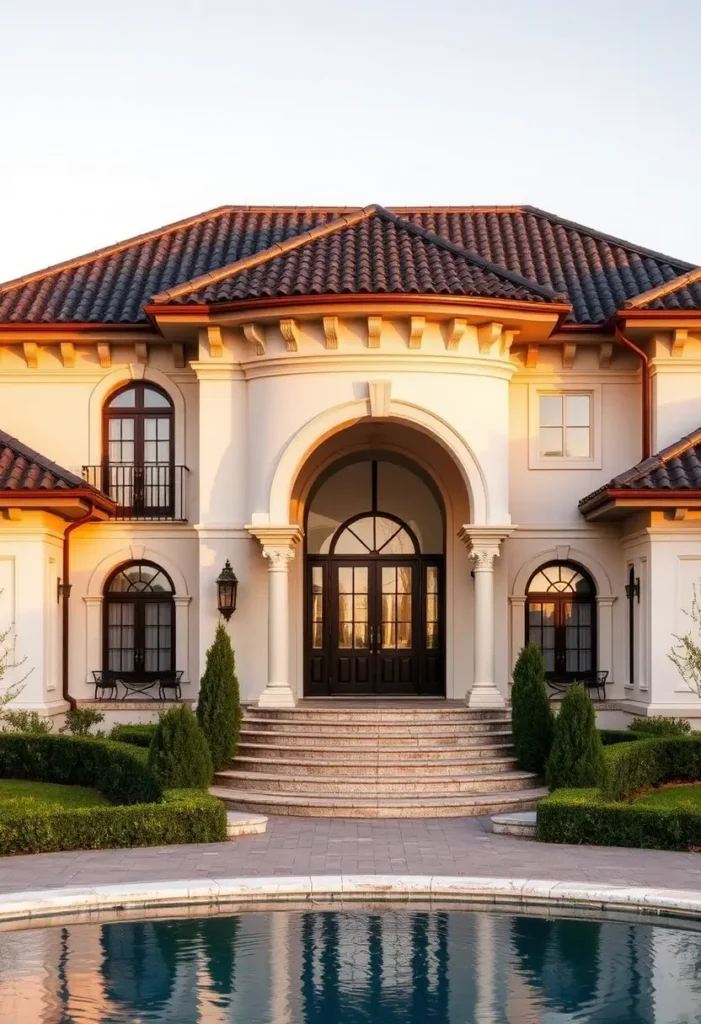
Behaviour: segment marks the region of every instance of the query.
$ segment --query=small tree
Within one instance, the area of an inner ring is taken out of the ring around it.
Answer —
[[[183,788],[206,789],[211,782],[213,773],[212,762],[206,740],[191,709],[186,705],[177,705],[161,716],[150,745],[148,761],[165,788]]]
[[[21,693],[24,688],[23,678],[10,685],[4,685],[3,680],[8,670],[15,668],[22,664],[25,659],[19,662],[14,661],[14,637],[13,630],[9,628],[0,632],[0,719],[4,718],[3,710]]]
[[[596,727],[594,707],[588,694],[582,686],[574,685],[568,689],[563,699],[560,712],[555,722],[553,745],[547,765],[546,780],[551,789],[568,788],[586,788],[598,785],[603,769],[603,748],[600,735]]]
[[[692,626],[690,631],[682,635],[673,634],[676,641],[668,655],[682,679],[691,691],[695,693],[701,698],[701,605],[696,583],[692,591],[692,602],[690,611],[684,610],[684,614],[690,619]]]
[[[209,746],[215,771],[226,768],[237,750],[240,727],[241,712],[238,680],[235,671],[235,659],[228,633],[221,621],[217,627],[214,642],[207,652],[205,672],[201,681],[197,707],[197,718]]]
[[[512,713],[512,731],[516,755],[520,769],[540,773],[544,770],[552,744],[554,718],[545,683],[545,670],[543,656],[539,647],[531,642],[521,650],[514,669],[511,695]]]

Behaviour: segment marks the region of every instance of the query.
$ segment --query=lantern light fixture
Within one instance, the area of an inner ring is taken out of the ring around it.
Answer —
[[[57,602],[60,602],[62,598],[65,600],[69,600],[72,587],[72,584],[68,582],[62,582],[60,577],[57,580]]]
[[[218,610],[223,617],[228,621],[236,608],[237,598],[238,580],[230,564],[228,558],[216,581],[218,601]]]
[[[630,581],[625,586],[625,590],[628,600],[632,600],[634,597],[637,598],[637,602],[640,603],[640,578],[635,576],[631,572]]]

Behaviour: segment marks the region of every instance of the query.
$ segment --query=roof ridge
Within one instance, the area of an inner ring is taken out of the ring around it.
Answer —
[[[223,214],[232,211],[234,207],[225,205],[166,225],[112,244],[71,259],[50,265],[44,269],[4,282],[0,283],[0,294],[18,287],[26,285],[36,280],[56,274],[69,269],[74,269],[91,262],[99,258],[115,254],[135,244],[143,243],[181,229]]]
[[[701,267],[697,267],[692,270],[671,280],[627,300],[623,306],[623,310],[641,308],[658,299],[674,293],[682,288],[695,283],[701,279]]]
[[[5,431],[0,428],[0,445],[9,448],[16,454],[38,465],[45,471],[66,482],[82,488],[96,490],[80,477],[44,456]]]
[[[151,302],[157,304],[165,304],[172,300],[197,291],[203,287],[207,287],[244,270],[250,269],[320,238],[357,223],[373,215],[380,208],[375,205],[357,209],[354,213],[344,214],[334,220],[310,229],[300,234],[292,236],[261,251],[189,280],[152,296]]]
[[[520,287],[525,287],[544,298],[554,301],[560,300],[570,305],[569,301],[562,295],[553,290],[489,260],[472,251],[459,246],[444,237],[402,218],[385,207],[378,207],[376,212],[380,216],[390,220],[404,229],[433,244],[441,247],[474,263],[482,269],[494,274]]]
[[[694,264],[645,247],[637,245],[619,237],[598,230],[534,206],[526,205],[521,209],[535,216],[556,222],[564,227],[584,233],[635,253],[644,255],[690,270],[695,268]]]

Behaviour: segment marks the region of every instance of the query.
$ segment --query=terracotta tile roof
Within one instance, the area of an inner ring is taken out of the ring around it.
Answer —
[[[701,309],[701,268],[694,268],[693,270],[659,286],[632,298],[625,303],[625,309],[665,310],[696,310]]]
[[[606,484],[582,499],[579,503],[580,509],[590,509],[607,499],[609,491],[629,491],[634,492],[647,491],[662,494],[666,491],[697,491],[701,497],[701,427],[689,435],[615,477]]]
[[[545,301],[566,303],[566,299],[541,286],[459,247],[449,241],[378,206],[372,206],[351,215],[345,215],[259,253],[154,297],[153,302],[210,304],[255,298],[333,294],[440,294],[541,302]]]
[[[84,480],[54,463],[0,429],[0,491],[16,491],[93,490]]]
[[[154,231],[0,286],[0,323],[143,323],[148,320],[143,308],[153,296],[233,264],[343,216],[362,213],[354,208],[259,208],[226,206]],[[537,293],[541,287],[566,296],[573,307],[570,319],[577,324],[603,323],[629,299],[675,279],[692,269],[692,265],[592,230],[536,208],[525,207],[397,208],[393,213],[469,253],[476,266],[481,259],[526,280],[524,286]],[[432,268],[443,262],[441,273],[451,282],[460,282],[460,275],[453,276],[452,260],[433,249]],[[405,268],[403,284],[410,284],[415,270]],[[304,265],[310,281],[317,281],[316,271]],[[371,273],[381,279],[384,270],[377,266]],[[342,283],[346,268],[334,269]],[[419,283],[426,280],[420,259]],[[327,246],[317,246],[326,258]],[[333,269],[330,264],[323,269],[326,276]],[[691,290],[691,302],[701,299]],[[280,281],[286,276],[279,263]],[[359,277],[358,267],[351,276]]]

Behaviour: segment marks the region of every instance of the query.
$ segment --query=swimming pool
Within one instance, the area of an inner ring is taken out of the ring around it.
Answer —
[[[645,918],[627,920],[468,909],[420,909],[406,907],[264,911],[77,924],[0,932],[0,1023],[19,1022],[167,1022],[171,1024],[420,1024],[428,1021],[483,1024],[578,1021],[683,1024],[701,1019],[701,932]]]

